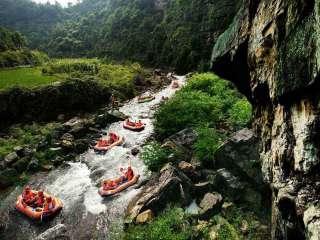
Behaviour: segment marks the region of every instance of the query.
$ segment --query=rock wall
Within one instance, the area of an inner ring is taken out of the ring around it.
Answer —
[[[87,111],[94,110],[102,104],[106,104],[109,100],[111,95],[109,89],[101,85],[94,81],[70,80],[57,85],[54,85],[43,87],[33,90],[28,90],[19,88],[15,88],[7,91],[0,92],[0,129],[10,123],[34,120],[49,120],[56,119],[59,114],[70,114],[79,111]]]
[[[254,106],[255,129],[262,142],[260,148],[260,155],[264,180],[271,185],[273,195],[272,220],[272,239],[319,239],[320,231],[320,205],[319,201],[320,185],[319,169],[320,165],[320,121],[319,112],[320,96],[319,92],[320,82],[319,62],[320,58],[320,0],[244,0],[242,6],[230,27],[219,38],[214,47],[212,58],[212,70],[235,83],[241,92],[245,94]]]

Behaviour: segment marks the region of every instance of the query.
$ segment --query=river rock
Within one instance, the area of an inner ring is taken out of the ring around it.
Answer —
[[[73,147],[74,137],[73,135],[69,133],[65,133],[61,138],[61,146],[65,149],[72,149]]]
[[[27,170],[30,172],[35,172],[41,169],[40,168],[39,160],[35,158],[32,158],[28,165]]]
[[[193,173],[195,171],[195,167],[191,164],[187,162],[183,161],[181,161],[180,163],[179,161],[178,168],[186,174]]]
[[[214,192],[212,193],[208,193],[204,196],[199,205],[201,209],[199,215],[200,213],[199,217],[202,219],[207,219],[211,217],[213,215],[219,212],[223,203],[223,198],[220,193]]]
[[[214,156],[214,167],[217,169],[224,168],[241,178],[249,178],[254,181],[256,185],[263,185],[263,181],[262,176],[260,159],[259,157],[258,142],[257,138],[252,130],[245,128],[235,133],[226,141],[219,147]]]
[[[74,144],[74,150],[77,154],[81,154],[85,152],[88,149],[89,145],[89,140],[87,139],[79,139],[75,141]]]
[[[176,201],[180,202],[183,205],[188,205],[191,201],[192,182],[186,175],[176,168],[169,164],[167,164],[160,172],[160,173],[154,176],[142,189],[140,194],[134,199],[130,202],[128,209],[128,216],[130,220],[135,220],[138,215],[149,208],[152,212],[157,213],[163,209],[168,203]]]
[[[149,209],[139,214],[136,219],[136,223],[138,224],[142,224],[150,222],[154,217],[154,216],[153,212]]]
[[[211,182],[207,181],[205,182],[201,182],[194,184],[194,194],[197,196],[201,196],[210,191],[213,189],[213,186]]]
[[[185,148],[191,150],[193,145],[197,139],[197,132],[190,128],[187,128],[171,136],[163,142],[171,141],[172,142],[176,145],[180,147]]]
[[[229,171],[225,169],[221,169],[217,170],[216,175],[215,175],[210,178],[210,175],[209,177],[211,181],[216,188],[220,188],[223,194],[226,195],[235,200],[239,200],[240,196],[239,192],[241,193],[244,189],[245,188],[245,184],[241,182],[239,178],[235,176]]]
[[[110,121],[109,123],[115,122],[119,121],[123,121],[127,119],[129,117],[118,110],[110,110],[109,112],[108,110],[109,117],[109,121]]]
[[[134,147],[136,148],[131,149],[131,153],[133,156],[137,156],[135,155],[139,154],[140,150],[138,147]]]
[[[25,157],[20,159],[12,165],[13,168],[17,170],[18,173],[21,173],[25,171],[26,170],[27,170],[28,165],[30,161],[30,158],[29,157]]]
[[[16,146],[15,145],[14,150],[20,158],[25,156],[23,154],[23,149],[25,149],[21,146]]]
[[[8,168],[0,172],[0,189],[2,189],[12,185],[17,181],[18,181],[18,173],[15,169],[11,168]]]
[[[41,234],[37,237],[36,236],[35,240],[54,240],[59,239],[61,238],[66,240],[71,238],[67,236],[67,229],[65,225],[63,224],[59,224],[55,226],[51,228],[50,228]]]
[[[6,155],[4,160],[5,162],[5,166],[9,166],[11,165],[19,159],[19,158],[16,152],[12,152],[10,153],[7,155]]]

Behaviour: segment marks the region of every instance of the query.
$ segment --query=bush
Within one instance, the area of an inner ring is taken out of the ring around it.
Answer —
[[[228,113],[230,117],[229,118],[230,124],[239,127],[245,127],[250,122],[252,115],[252,107],[249,102],[245,99],[240,99],[232,106]]]
[[[192,229],[186,218],[182,208],[170,208],[166,210],[159,216],[150,223],[146,225],[142,226],[136,225],[137,226],[132,226],[127,230],[123,239],[126,240],[135,240],[139,239],[144,240],[146,239],[151,240],[183,240],[190,239],[192,235]]]
[[[170,100],[159,108],[155,115],[155,130],[160,140],[173,134],[187,127],[193,127],[195,128],[199,126],[208,125],[213,128],[224,128],[226,131],[246,125],[250,119],[251,115],[251,109],[250,105],[239,93],[235,91],[232,85],[228,82],[210,73],[204,73],[202,74],[194,74],[183,89]]]
[[[2,68],[15,67],[25,65],[31,65],[33,66],[40,65],[46,61],[48,60],[48,56],[45,54],[41,52],[37,51],[30,51],[26,49],[22,49],[24,50],[9,50],[2,52],[0,52],[0,68]]]
[[[159,143],[153,142],[149,144],[144,146],[142,151],[140,155],[144,163],[148,168],[149,170],[154,171],[158,171],[164,164],[168,162],[169,151],[166,150],[161,147]]]
[[[65,73],[70,75],[76,73],[74,74],[80,73],[84,75],[96,75],[99,71],[99,61],[96,59],[87,59],[83,58],[85,59],[63,59],[55,60],[51,62],[44,67],[43,68],[42,72],[50,75],[57,74]]]
[[[198,159],[201,161],[205,163],[210,163],[208,162],[212,161],[212,157],[222,142],[225,138],[222,134],[217,132],[214,128],[210,128],[207,126],[204,126],[197,128],[198,137],[196,142],[194,145],[195,152]]]

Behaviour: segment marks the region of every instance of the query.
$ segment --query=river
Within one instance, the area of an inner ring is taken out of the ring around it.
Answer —
[[[33,176],[28,184],[37,189],[43,189],[48,192],[59,198],[63,201],[64,207],[62,211],[53,219],[47,222],[35,222],[30,220],[18,212],[14,208],[14,204],[17,197],[21,192],[22,188],[17,187],[1,200],[0,207],[0,216],[6,219],[8,224],[6,230],[0,234],[0,239],[6,240],[21,239],[33,239],[41,233],[54,226],[61,223],[67,227],[67,234],[70,238],[75,240],[90,239],[114,239],[122,227],[122,223],[126,208],[131,199],[138,194],[140,190],[132,187],[112,197],[106,198],[102,198],[98,193],[98,188],[99,184],[103,178],[111,178],[119,175],[119,168],[122,166],[126,167],[130,159],[134,172],[141,174],[140,182],[148,177],[148,172],[145,166],[141,160],[130,153],[132,149],[143,145],[154,132],[152,119],[156,109],[163,97],[172,97],[177,89],[171,89],[171,85],[156,93],[153,101],[146,103],[138,104],[137,99],[133,99],[120,108],[120,111],[134,119],[141,119],[146,125],[145,130],[140,132],[133,132],[122,128],[122,122],[117,122],[110,125],[106,132],[112,131],[117,133],[125,138],[125,143],[121,146],[114,147],[104,155],[97,154],[91,149],[79,157],[79,161],[75,162],[71,162],[66,166],[58,168],[48,173],[40,173]],[[184,84],[186,78],[183,76],[177,76],[180,85]]]

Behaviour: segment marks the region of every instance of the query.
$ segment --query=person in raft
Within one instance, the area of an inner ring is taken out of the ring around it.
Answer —
[[[120,178],[113,180],[107,180],[103,182],[103,189],[106,190],[112,190],[118,187],[119,185],[131,180],[134,176],[134,173],[131,167],[132,166],[129,166],[126,172],[121,166],[120,171],[123,174],[120,177]]]
[[[109,145],[112,144],[118,140],[118,138],[116,134],[112,133],[109,134],[109,138],[108,140],[100,139],[98,142],[98,147],[104,147]]]
[[[24,190],[23,191],[22,195],[23,203],[25,203],[27,205],[32,205],[30,204],[34,203],[36,195],[32,190],[30,186],[26,186]]]
[[[35,207],[41,207],[41,208],[43,207],[45,202],[45,198],[44,194],[42,190],[40,190],[35,198],[35,202],[34,203]]]
[[[53,201],[52,197],[49,196],[46,200],[44,204],[43,211],[47,213],[52,211],[54,209],[55,205],[54,201]]]

